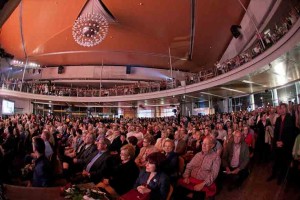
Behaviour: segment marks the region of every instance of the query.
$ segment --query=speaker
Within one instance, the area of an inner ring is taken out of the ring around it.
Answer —
[[[63,66],[59,66],[58,69],[58,74],[62,74],[64,71],[64,67]]]
[[[126,74],[131,74],[131,66],[126,66]]]
[[[268,93],[270,91],[267,89],[266,88],[265,93]]]
[[[231,33],[232,33],[233,37],[238,38],[241,34],[239,30],[241,27],[240,25],[232,25],[230,29]]]

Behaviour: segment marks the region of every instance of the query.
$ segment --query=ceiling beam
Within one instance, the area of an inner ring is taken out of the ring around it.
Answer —
[[[0,10],[0,28],[2,27],[5,22],[8,18],[13,12],[19,4],[22,1],[20,0],[9,0],[4,6],[2,10]]]

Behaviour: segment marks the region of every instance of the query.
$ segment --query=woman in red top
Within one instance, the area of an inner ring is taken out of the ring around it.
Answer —
[[[249,132],[249,128],[248,126],[244,126],[243,128],[243,132],[245,140],[245,142],[249,148],[250,156],[251,158],[253,155],[254,143],[255,143],[253,135],[250,133]]]

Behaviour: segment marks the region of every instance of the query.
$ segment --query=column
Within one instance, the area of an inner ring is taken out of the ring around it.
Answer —
[[[272,96],[273,106],[278,106],[279,104],[277,92],[277,89],[270,90],[272,91]]]
[[[229,112],[229,108],[228,103],[229,105],[229,100],[230,99],[226,98],[222,100],[222,106],[223,108],[222,109],[224,113],[225,113]]]
[[[233,111],[232,108],[232,98],[228,98],[228,112],[232,112]]]
[[[300,103],[299,99],[300,101],[299,97],[300,91],[300,82],[298,81],[299,82],[295,82],[296,92],[296,99],[298,101],[293,103],[297,104],[295,103],[299,104]]]
[[[250,102],[251,110],[255,110],[255,103],[254,98],[254,94],[251,94],[250,97]]]

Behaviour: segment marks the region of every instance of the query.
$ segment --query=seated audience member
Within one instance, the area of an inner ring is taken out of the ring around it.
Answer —
[[[85,145],[83,150],[81,154],[80,154],[75,158],[73,160],[74,163],[83,166],[87,164],[90,160],[90,155],[94,153],[97,149],[97,146],[95,144],[95,139],[96,139],[94,135],[90,133],[89,132],[86,136],[85,141]]]
[[[138,179],[136,181],[134,188],[137,188],[138,192],[142,194],[149,194],[150,196],[149,200],[166,200],[167,196],[169,192],[170,184],[168,176],[161,171],[161,167],[165,159],[165,155],[159,152],[155,152],[150,154],[147,157],[147,162],[145,170],[142,170],[139,175]]]
[[[135,162],[136,163],[138,167],[145,167],[147,161],[146,160],[147,156],[152,153],[155,152],[157,152],[157,150],[154,146],[154,141],[155,143],[153,136],[149,135],[146,135],[143,140],[143,146],[140,151],[139,155],[136,157]]]
[[[76,136],[74,138],[73,143],[70,147],[66,147],[64,153],[64,155],[69,157],[74,158],[82,149],[83,151],[84,143],[84,142],[86,135],[84,132],[83,134],[81,129],[77,129],[76,132]]]
[[[130,144],[134,147],[135,151],[134,159],[139,155],[140,151],[140,149],[138,145],[137,146],[138,140],[135,136],[129,136],[131,137],[127,137],[129,138],[127,139],[129,144]]]
[[[245,124],[243,127],[243,134],[242,132],[244,140],[249,149],[250,155],[250,157],[253,157],[255,145],[255,136],[254,138],[253,134],[251,134],[249,130],[249,126]]]
[[[127,138],[128,138],[132,136],[136,137],[138,140],[138,144],[140,141],[141,143],[144,137],[143,133],[141,132],[141,128],[139,126],[135,128],[134,126],[130,125],[128,128]]]
[[[249,149],[247,145],[244,140],[244,138],[241,132],[239,131],[235,131],[233,142],[228,143],[223,153],[222,160],[223,167],[226,169],[226,174],[229,175],[236,175],[236,181],[230,186],[230,190],[236,187],[240,187],[245,179],[247,178],[249,172],[247,167],[249,162]]]
[[[218,135],[216,139],[219,140],[223,145],[223,142],[227,135],[227,131],[225,130],[224,129],[223,123],[218,123],[217,125],[217,129]]]
[[[216,139],[218,137],[218,131],[212,131],[210,135],[212,137],[217,140],[216,141],[215,147],[214,145],[213,150],[219,155],[220,157],[223,149],[223,145],[222,147],[221,141]]]
[[[45,156],[49,159],[50,159],[53,153],[53,149],[50,143],[49,142],[50,136],[50,132],[47,130],[43,130],[42,135],[41,133],[41,137],[44,141],[45,145]]]
[[[201,143],[202,142],[201,139],[201,133],[200,131],[196,131],[193,136],[194,140],[193,140],[189,149],[188,149],[190,152],[191,150],[194,155],[199,152],[200,152],[202,147],[200,146],[202,146]]]
[[[158,150],[158,151],[162,152],[163,151],[163,147],[164,143],[166,140],[168,136],[167,137],[167,132],[163,130],[161,133],[161,138],[158,138],[155,144],[155,146]]]
[[[174,133],[172,129],[172,127],[171,129],[170,127],[166,129],[167,134],[169,139],[172,139],[173,141],[174,137]]]
[[[175,183],[176,182],[178,177],[178,173],[179,161],[178,154],[174,152],[174,147],[175,145],[173,140],[167,139],[164,143],[164,147],[163,147],[166,158],[166,159],[163,164],[163,170],[170,178],[171,183]]]
[[[134,161],[134,158],[135,150],[133,146],[129,144],[122,146],[121,149],[120,155],[121,163],[114,168],[112,172],[112,174],[108,179],[104,179],[96,186],[104,189],[108,192],[114,197],[118,197],[119,195],[123,195],[131,189],[132,189],[139,174],[139,169],[136,165]]]
[[[233,129],[229,127],[227,130],[227,135],[225,139],[224,138],[223,148],[225,149],[227,144],[231,142],[233,139]]]
[[[176,197],[179,200],[186,199],[187,194],[191,194],[193,199],[204,199],[207,197],[214,196],[216,192],[216,186],[214,182],[218,175],[221,163],[221,160],[219,156],[213,149],[216,143],[216,141],[212,136],[206,136],[202,144],[202,151],[196,154],[193,158],[187,165],[182,179],[179,180],[179,185]]]
[[[110,141],[106,138],[101,138],[97,143],[97,150],[99,151],[96,151],[89,155],[90,159],[87,160],[91,160],[85,165],[83,172],[82,170],[81,176],[76,177],[74,181],[76,182],[81,181],[85,182],[87,181],[91,181],[95,183],[97,183],[103,179],[109,177],[111,172],[112,162],[110,154],[111,153],[107,150],[109,149]]]
[[[45,153],[45,144],[42,138],[34,137],[33,140],[33,151],[36,158],[34,167],[33,171],[32,186],[35,187],[46,187],[50,186],[52,171],[50,163],[48,159],[46,158]]]
[[[192,159],[195,154],[201,151],[201,145],[202,147],[201,142],[202,142],[201,139],[201,133],[200,131],[196,131],[192,136],[193,140],[191,141],[191,145],[187,147],[187,153],[182,157],[184,158],[186,162],[188,162]]]
[[[127,144],[126,137],[125,137],[122,135],[121,135],[120,131],[116,130],[115,132],[114,130],[115,137],[112,142],[110,146],[110,149],[111,153],[118,154],[120,152],[120,148],[125,144]]]
[[[159,138],[161,137],[161,133],[160,128],[159,126],[155,126],[153,132],[153,136],[155,141]]]
[[[186,145],[187,145],[185,140],[184,140],[182,135],[181,132],[177,131],[176,130],[174,137],[174,141],[175,147],[174,151],[179,155],[184,155],[186,151]]]
[[[7,174],[6,172],[5,165],[3,157],[3,150],[0,144],[0,184],[2,183],[5,177],[5,174]]]

